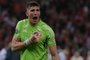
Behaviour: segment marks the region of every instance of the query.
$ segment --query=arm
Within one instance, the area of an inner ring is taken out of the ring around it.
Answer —
[[[52,60],[60,60],[59,57],[58,53],[57,52],[56,46],[49,46],[49,48],[52,58]]]
[[[24,48],[25,48],[26,44],[25,45],[26,42],[21,42],[20,40],[15,37],[13,37],[11,45],[11,50],[14,51],[18,51]],[[40,37],[41,36],[38,32],[34,34],[31,39],[29,38],[27,42],[28,42],[30,43],[27,45],[29,45],[34,42],[39,42],[40,38]]]
[[[14,51],[18,51],[25,47],[23,42],[22,42],[18,39],[15,37],[13,37],[11,44],[11,50]]]

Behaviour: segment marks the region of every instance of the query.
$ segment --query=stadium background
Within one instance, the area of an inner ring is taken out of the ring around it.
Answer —
[[[41,7],[41,17],[43,20],[44,21],[52,27],[56,35],[57,48],[58,48],[59,55],[62,59],[61,60],[65,59],[66,60],[71,60],[72,56],[79,55],[74,52],[78,52],[84,60],[90,60],[90,0],[35,0],[40,3]],[[25,18],[26,18],[25,11],[25,2],[29,1],[31,0],[0,0],[0,60],[2,60],[4,59],[2,58],[7,58],[5,59],[4,60],[19,60],[19,52],[12,52],[10,49],[10,43],[15,30],[15,25],[16,27],[17,22]]]

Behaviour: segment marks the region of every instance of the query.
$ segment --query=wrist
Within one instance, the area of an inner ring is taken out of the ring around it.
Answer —
[[[30,45],[33,41],[29,39],[28,39],[23,42],[24,44],[24,46],[26,46]]]

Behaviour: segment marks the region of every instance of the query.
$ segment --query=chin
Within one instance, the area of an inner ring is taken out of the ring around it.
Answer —
[[[32,25],[33,24],[34,25],[38,23],[39,22],[38,18],[37,20],[32,19],[34,20],[30,21]]]
[[[40,21],[38,20],[34,21],[32,22],[34,23],[38,23]]]
[[[34,25],[38,23],[39,22],[33,22],[32,24]]]

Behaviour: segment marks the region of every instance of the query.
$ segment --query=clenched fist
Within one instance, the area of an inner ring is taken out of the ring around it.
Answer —
[[[40,41],[41,33],[39,32],[34,32],[34,33],[31,39],[32,41],[39,42]]]

